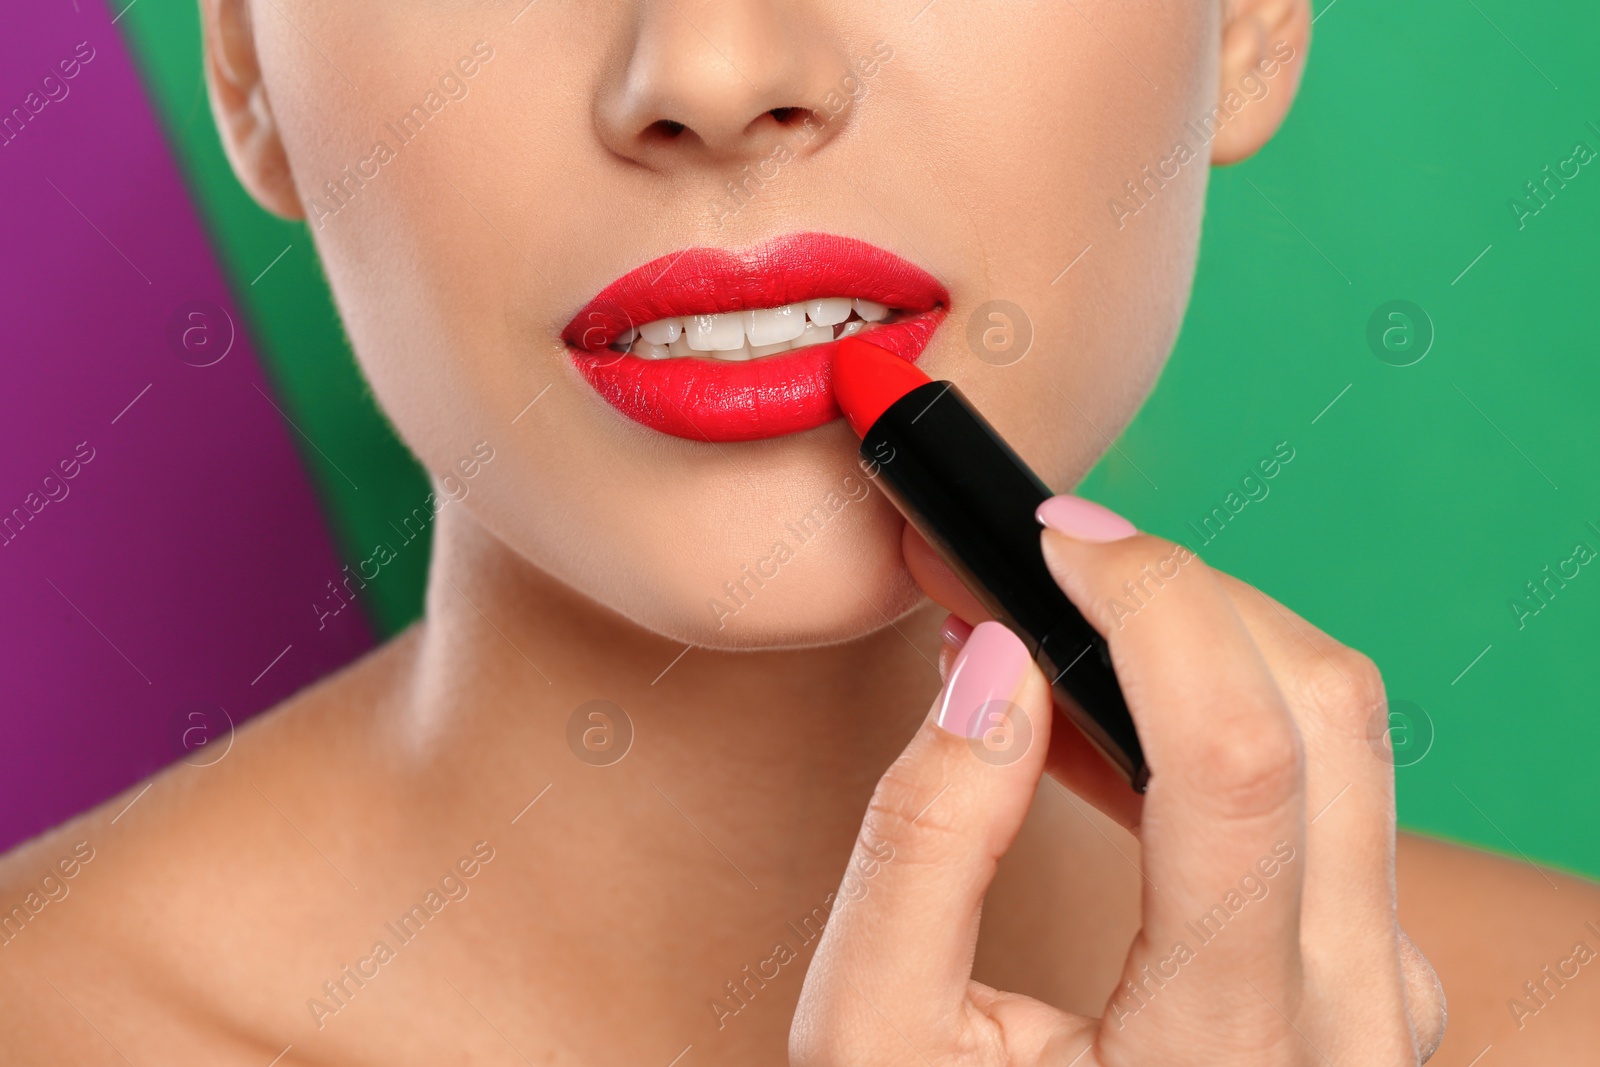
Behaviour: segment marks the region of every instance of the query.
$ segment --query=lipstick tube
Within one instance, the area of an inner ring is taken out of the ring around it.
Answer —
[[[874,480],[916,530],[929,542],[993,617],[1017,632],[1050,682],[1056,705],[1104,754],[1138,792],[1143,792],[1149,778],[1141,745],[1111,661],[1108,645],[1060,589],[1043,561],[1036,510],[1053,493],[949,381],[931,381],[907,364],[922,382],[882,409],[865,429],[860,448],[862,462],[879,473]],[[860,431],[856,413],[842,404]]]

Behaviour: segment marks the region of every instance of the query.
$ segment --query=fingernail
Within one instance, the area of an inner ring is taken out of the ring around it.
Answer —
[[[1138,530],[1129,520],[1094,502],[1077,496],[1063,494],[1052,497],[1040,505],[1036,511],[1036,520],[1044,526],[1076,539],[1092,542],[1109,542],[1133,536]]]
[[[974,628],[957,616],[952,614],[947,616],[941,628],[940,634],[942,642],[957,650],[961,649],[970,637]]]
[[[983,708],[994,700],[1010,701],[1015,694],[1031,661],[1028,651],[1019,638],[1002,624],[988,620],[973,629],[952,666],[941,699],[936,721],[940,727],[967,738],[981,736],[985,723]]]

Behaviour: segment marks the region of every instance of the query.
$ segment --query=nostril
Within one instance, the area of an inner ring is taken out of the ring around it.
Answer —
[[[812,114],[811,110],[801,107],[781,107],[772,109],[768,113],[778,124],[788,126],[798,125]]]
[[[662,119],[652,123],[645,132],[663,140],[672,140],[681,134],[686,128],[683,123],[673,120]]]
[[[761,111],[743,132],[745,136],[756,135],[759,141],[764,133],[768,139],[781,131],[796,130],[815,121],[820,113],[802,106],[784,106]],[[685,144],[704,144],[702,132],[695,124],[674,119],[660,118],[649,123],[639,134],[639,139],[646,144],[662,146],[681,142]]]

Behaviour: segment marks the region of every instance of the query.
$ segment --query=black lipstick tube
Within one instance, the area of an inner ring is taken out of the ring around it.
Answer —
[[[876,482],[911,524],[933,546],[985,608],[1020,637],[1050,681],[1056,705],[1107,757],[1138,792],[1143,792],[1149,777],[1140,742],[1110,659],[1109,646],[1060,589],[1042,558],[1036,508],[1053,494],[951,382],[935,381],[916,387],[889,406],[864,435],[859,453],[868,470],[877,469]]]

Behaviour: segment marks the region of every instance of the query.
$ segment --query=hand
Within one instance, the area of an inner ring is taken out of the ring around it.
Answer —
[[[1085,500],[1059,496],[1046,505],[1042,545],[1051,574],[1107,639],[1153,774],[1141,804],[1066,722],[1054,722],[1047,683],[1016,636],[982,612],[919,538],[908,537],[907,560],[924,588],[976,627],[948,625],[947,682],[922,729],[881,780],[863,823],[850,869],[875,871],[870,883],[848,876],[807,974],[789,1045],[796,1065],[1059,1065],[1063,1067],[1167,1067],[1174,1064],[1388,1066],[1426,1061],[1443,1037],[1445,1002],[1432,968],[1397,925],[1395,900],[1393,775],[1368,723],[1384,725],[1382,681],[1373,665],[1242,582],[1211,570],[1184,548],[1135,532],[1129,523]],[[1139,833],[1145,874],[1141,929],[1128,950],[1120,985],[1099,1017],[1078,1016],[970,980],[984,895],[1047,769]],[[1130,579],[1146,586],[1137,601],[1123,587]]]

